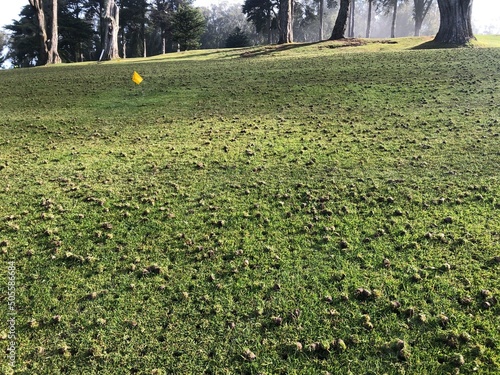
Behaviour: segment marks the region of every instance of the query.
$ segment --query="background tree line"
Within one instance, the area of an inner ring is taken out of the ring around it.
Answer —
[[[6,27],[10,36],[0,35],[0,42],[9,46],[8,58],[17,66],[43,65],[49,63],[99,60],[106,50],[105,58],[150,56],[184,49],[234,47],[261,44],[296,42],[313,42],[330,37],[394,37],[436,33],[439,25],[439,13],[436,0],[245,0],[242,5],[224,3],[208,7],[194,8],[191,0],[31,0],[22,10],[18,19]],[[113,44],[111,32],[113,28],[115,33],[114,50],[109,50],[109,43]],[[116,7],[116,14],[113,18],[110,14],[112,6]],[[444,1],[464,1],[460,0],[439,0]]]

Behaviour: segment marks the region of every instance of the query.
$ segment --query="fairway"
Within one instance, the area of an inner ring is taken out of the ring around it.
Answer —
[[[105,63],[86,63],[1,71],[0,128],[0,352],[15,344],[15,374],[500,374],[500,87],[500,49],[499,36],[477,41],[481,48],[447,49],[412,49],[426,38],[406,38],[389,41],[330,42],[221,50],[203,50]],[[15,299],[3,294],[15,274]],[[1,360],[0,373],[13,373],[7,361]],[[9,302],[15,302],[15,324],[10,322]],[[131,81],[134,70],[145,80],[138,86]]]

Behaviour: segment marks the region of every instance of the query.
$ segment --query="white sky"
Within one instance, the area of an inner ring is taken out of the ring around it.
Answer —
[[[500,1],[496,0],[474,0],[473,7],[473,23],[479,31],[479,32],[490,31],[500,34]],[[2,5],[0,11],[0,28],[7,24],[11,23],[13,19],[17,19],[21,9],[25,5],[29,4],[28,0],[2,0]],[[211,4],[220,3],[224,1],[224,0],[195,0],[195,6],[207,6]],[[226,0],[229,3],[243,3],[243,0]]]

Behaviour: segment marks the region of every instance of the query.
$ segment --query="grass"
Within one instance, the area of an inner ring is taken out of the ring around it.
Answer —
[[[0,72],[4,95],[0,101],[0,240],[3,265],[0,285],[7,286],[7,262],[16,261],[16,296],[17,374],[384,374],[499,373],[499,318],[500,202],[499,89],[500,49],[408,50],[425,39],[399,39],[397,44],[376,43],[340,48],[329,42],[278,49],[196,51],[148,59],[99,64],[80,64]],[[7,324],[0,327],[0,350],[8,351]],[[129,81],[134,69],[145,79],[139,87]],[[1,322],[7,322],[7,298],[2,296]],[[498,43],[498,38],[489,38],[482,46]]]

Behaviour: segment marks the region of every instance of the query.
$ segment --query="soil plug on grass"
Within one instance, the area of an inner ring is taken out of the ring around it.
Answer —
[[[245,349],[243,352],[242,357],[247,361],[254,361],[257,357],[253,352],[248,349]]]
[[[338,339],[333,340],[331,346],[334,349],[338,351],[343,351],[347,350],[347,346],[343,339],[338,338]]]
[[[398,312],[401,307],[401,303],[399,301],[393,300],[395,301],[391,301],[390,304],[391,309],[396,312],[397,310]]]
[[[372,292],[364,288],[357,288],[354,294],[355,294],[355,296],[358,300],[365,301],[371,298],[373,294],[372,293]]]
[[[465,360],[462,354],[454,354],[450,359],[450,363],[455,366],[458,367],[460,367],[464,365],[465,364]]]

